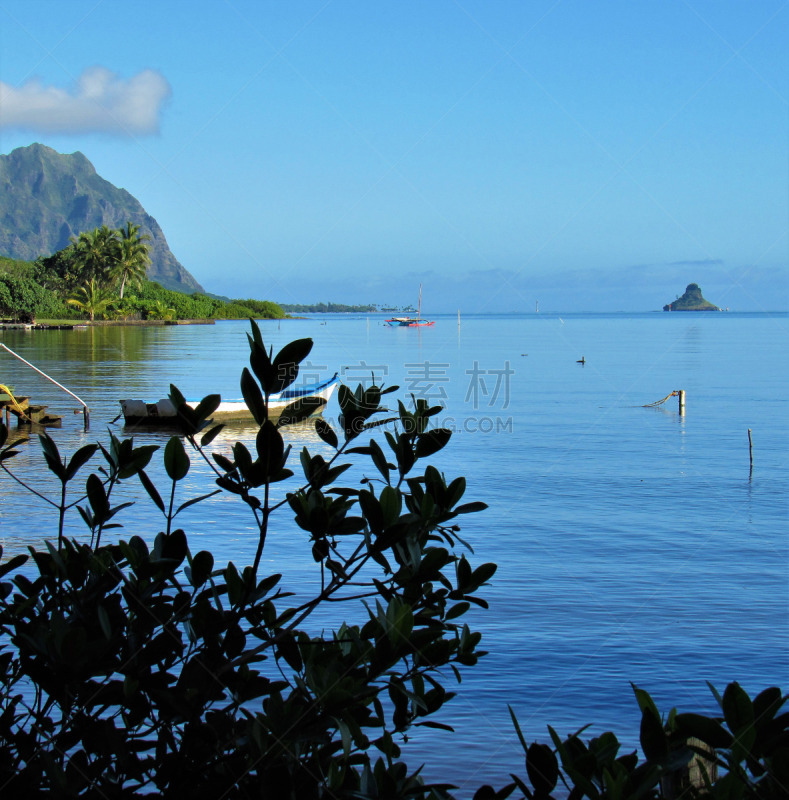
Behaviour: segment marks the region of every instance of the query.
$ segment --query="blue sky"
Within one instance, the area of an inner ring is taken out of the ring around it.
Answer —
[[[419,2],[220,0],[183,2],[136,0],[0,0],[0,153],[37,141],[63,152],[82,151],[105,179],[130,191],[159,222],[177,259],[212,293],[292,302],[415,303],[420,282],[427,311],[533,311],[605,311],[658,309],[695,281],[716,305],[747,311],[789,310],[789,3],[784,0],[645,0],[641,2],[423,0]]]

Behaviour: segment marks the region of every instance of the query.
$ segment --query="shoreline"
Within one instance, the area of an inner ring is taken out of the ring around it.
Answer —
[[[51,322],[24,323],[18,322],[0,322],[0,330],[65,330],[82,329],[94,327],[119,327],[123,326],[140,327],[154,327],[188,325],[214,325],[219,321],[243,321],[247,318],[240,318],[216,319],[189,319],[167,320],[104,320],[65,322],[67,321]],[[258,321],[278,321],[298,319],[302,317],[272,318],[254,318]]]

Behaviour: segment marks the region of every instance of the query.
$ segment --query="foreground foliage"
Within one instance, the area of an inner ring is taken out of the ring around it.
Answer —
[[[268,396],[293,383],[312,342],[295,341],[273,357],[252,325],[250,365],[241,378],[241,390],[260,427],[253,454],[239,442],[226,454],[206,452],[221,426],[205,427],[220,398],[210,395],[193,412],[173,386],[170,396],[182,412],[187,443],[213,467],[216,484],[248,507],[259,534],[252,566],[217,565],[211,553],[190,551],[186,532],[175,525],[179,513],[215,492],[196,498],[183,495],[192,464],[181,437],[172,437],[163,452],[168,485],[157,488],[146,472],[156,448],[112,437],[109,446],[87,445],[65,462],[50,437],[41,436],[44,460],[63,488],[59,499],[51,501],[60,521],[58,541],[31,553],[33,570],[20,570],[27,556],[17,556],[3,565],[0,617],[3,632],[0,785],[22,797],[44,789],[71,795],[130,796],[155,789],[166,796],[235,797],[408,796],[425,792],[420,777],[400,763],[400,738],[414,725],[433,724],[429,717],[454,695],[444,683],[479,658],[479,636],[460,621],[472,603],[485,604],[475,593],[496,570],[492,563],[475,567],[456,553],[456,516],[482,509],[482,504],[461,504],[465,480],[448,481],[433,467],[419,465],[446,445],[450,432],[428,426],[437,410],[419,402],[412,413],[400,405],[397,430],[386,433],[389,455],[373,440],[358,446],[359,437],[377,426],[383,388],[341,389],[342,431],[318,420],[317,429],[333,457],[301,452],[302,482],[276,494],[277,484],[293,478],[280,429],[314,410],[296,402],[276,421],[268,419]],[[260,574],[261,558],[275,512],[293,513],[319,577],[317,594],[289,606],[278,574]],[[129,505],[115,499],[127,480],[138,478],[162,516],[162,529],[150,545],[138,536],[112,545],[101,542]],[[334,485],[349,465],[346,455],[368,456],[376,477],[355,488]],[[318,608],[332,603],[353,616],[324,636],[311,620]],[[91,532],[89,545],[63,536],[63,519],[76,506]],[[104,460],[72,502],[68,496],[81,470],[96,456]],[[0,455],[4,468],[15,453],[6,447]]]
[[[789,713],[783,710],[788,698],[776,686],[765,690],[753,698],[735,681],[721,695],[710,685],[721,710],[720,716],[714,717],[672,709],[666,717],[662,716],[648,692],[633,687],[641,712],[640,741],[643,759],[636,752],[622,753],[618,738],[611,731],[583,742],[582,730],[563,739],[549,726],[552,747],[543,743],[527,744],[512,710],[512,718],[525,755],[526,777],[511,776],[514,782],[498,792],[485,786],[476,793],[475,800],[506,797],[518,789],[521,797],[533,799],[560,797],[596,800],[620,800],[642,798],[729,800],[748,797],[752,800],[776,800],[789,797]]]
[[[0,786],[3,796],[257,798],[450,798],[451,784],[429,786],[403,759],[402,743],[415,726],[447,727],[434,717],[454,695],[451,685],[482,656],[479,634],[461,620],[473,604],[486,607],[479,592],[497,569],[492,563],[475,566],[461,552],[457,517],[484,509],[481,503],[462,503],[466,480],[446,477],[426,462],[449,442],[450,431],[429,427],[438,410],[421,401],[386,416],[380,401],[397,387],[340,388],[341,426],[336,430],[319,418],[314,425],[328,455],[300,452],[301,479],[293,474],[281,429],[304,418],[313,408],[296,402],[277,420],[268,418],[268,397],[293,383],[312,345],[308,339],[292,342],[276,355],[266,349],[253,322],[249,366],[241,376],[241,391],[259,426],[253,453],[239,441],[227,452],[208,452],[221,428],[208,422],[220,399],[212,394],[193,411],[174,386],[169,395],[180,411],[185,436],[172,436],[163,450],[111,436],[107,446],[90,443],[65,460],[50,437],[41,436],[43,458],[61,488],[56,499],[44,498],[58,518],[58,537],[41,550],[14,556],[0,566]],[[526,797],[618,798],[692,796],[700,790],[681,787],[682,766],[700,753],[709,796],[771,798],[786,789],[788,756],[786,698],[773,688],[752,699],[735,683],[720,698],[722,719],[673,712],[664,720],[645,691],[635,690],[642,712],[641,742],[644,755],[622,754],[611,732],[584,743],[581,732],[563,739],[551,730],[552,745],[526,742],[513,714],[513,723],[524,749],[527,772],[499,789],[480,787],[475,798]],[[221,565],[209,551],[193,552],[178,515],[219,492],[229,493],[247,508],[258,534],[251,566]],[[294,519],[316,572],[315,593],[296,598],[283,588],[283,575],[260,570],[267,541],[283,529],[272,521],[288,513]],[[135,524],[123,492],[130,480],[139,481],[162,518],[161,531],[109,543],[101,541],[123,521]],[[189,494],[194,456],[212,469],[216,488],[196,497]],[[66,514],[78,512],[89,530],[89,542],[66,539]],[[0,424],[0,466],[10,480],[14,453]],[[367,464],[360,484],[337,485],[353,462]],[[165,478],[157,485],[149,474],[154,456],[162,455]],[[102,465],[82,482],[85,467],[95,460]],[[334,629],[325,631],[328,607]]]

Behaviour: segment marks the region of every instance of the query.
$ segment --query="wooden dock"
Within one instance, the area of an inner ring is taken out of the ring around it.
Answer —
[[[47,406],[31,404],[28,397],[13,395],[13,388],[0,384],[0,413],[4,417],[7,428],[9,426],[11,414],[17,417],[17,426],[36,425],[51,427],[60,427],[62,423],[62,416],[48,413]]]

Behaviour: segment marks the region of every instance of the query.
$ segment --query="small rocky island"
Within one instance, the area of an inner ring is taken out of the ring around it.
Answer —
[[[675,301],[669,304],[663,306],[663,311],[720,311],[721,309],[708,301],[703,297],[699,285],[695,283],[691,283],[687,287],[684,294]]]

